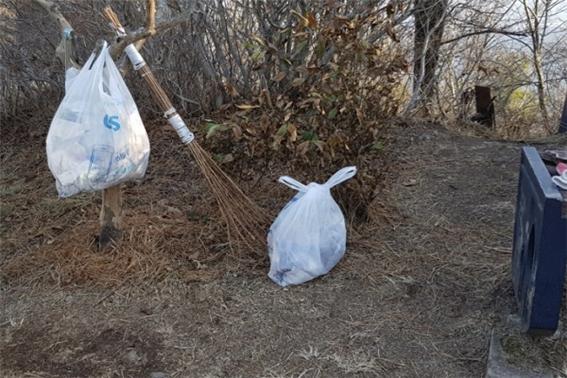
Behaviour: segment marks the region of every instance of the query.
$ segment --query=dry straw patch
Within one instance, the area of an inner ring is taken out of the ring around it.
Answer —
[[[34,282],[53,282],[60,285],[89,283],[104,286],[118,285],[127,281],[132,282],[153,281],[161,279],[166,275],[175,275],[183,280],[196,281],[214,278],[217,274],[218,270],[199,270],[207,264],[201,259],[203,248],[187,248],[187,241],[174,237],[182,233],[182,222],[158,225],[142,215],[131,218],[126,226],[128,231],[122,240],[110,250],[103,252],[97,251],[94,236],[98,230],[98,224],[94,222],[84,223],[74,228],[52,243],[29,253],[16,256],[7,263],[4,269],[4,274],[9,281],[22,279]]]
[[[219,271],[229,268],[238,269],[241,264],[251,266],[263,263],[263,257],[240,261],[232,254],[226,239],[226,232],[215,204],[208,194],[193,163],[182,149],[171,149],[167,133],[154,127],[151,132],[155,150],[147,176],[142,184],[129,184],[125,186],[124,236],[120,242],[104,252],[96,250],[96,237],[99,231],[98,214],[100,207],[100,194],[83,194],[63,200],[57,199],[51,176],[48,170],[43,150],[37,148],[44,136],[34,137],[29,145],[18,142],[23,136],[15,135],[3,144],[1,154],[2,167],[0,179],[1,252],[0,257],[1,268],[0,276],[6,283],[55,283],[61,285],[89,283],[104,286],[112,286],[126,282],[154,281],[173,275],[188,281],[216,278]]]
[[[147,127],[152,141],[152,155],[148,172],[142,183],[124,185],[123,239],[104,253],[96,249],[96,237],[99,231],[100,193],[83,194],[62,200],[57,198],[43,149],[39,147],[46,135],[29,136],[16,133],[6,137],[1,151],[0,202],[1,225],[0,230],[0,279],[11,285],[19,284],[94,285],[106,287],[130,283],[153,282],[172,277],[187,281],[197,281],[213,279],[223,272],[232,271],[263,272],[267,259],[266,249],[258,250],[256,254],[240,255],[231,250],[227,238],[225,225],[194,161],[182,146],[172,145],[175,135],[160,123],[147,123]],[[296,168],[293,172],[288,168],[289,161],[273,158],[264,169],[243,169],[247,161],[252,163],[257,159],[253,156],[223,164],[254,199],[274,217],[277,212],[293,195],[288,189],[276,183],[277,176],[287,172],[306,182],[326,180],[328,176],[324,173],[315,174],[316,169]],[[333,194],[347,209],[347,218],[351,223],[354,212],[348,210],[349,204],[356,206],[361,199],[352,195],[357,189],[356,183],[348,183]],[[388,209],[376,203],[370,216],[377,219],[387,218]],[[352,231],[353,241],[364,239]],[[359,231],[366,236],[366,231],[359,225]],[[375,164],[383,167],[379,159]]]

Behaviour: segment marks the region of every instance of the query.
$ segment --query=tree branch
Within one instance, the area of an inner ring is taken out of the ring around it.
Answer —
[[[156,26],[155,22],[156,16],[156,4],[155,0],[147,0],[146,5],[146,27],[145,25],[146,30],[151,31],[155,30]],[[141,39],[135,43],[136,50],[140,50],[143,46],[145,42],[145,39]]]
[[[394,27],[400,24],[410,17],[414,14],[415,10],[413,7],[411,7],[391,22],[391,26]],[[383,28],[381,28],[381,29],[373,33],[369,36],[367,40],[369,43],[373,43],[380,38],[387,34],[387,31]]]
[[[140,30],[133,32],[128,33],[124,36],[118,37],[116,43],[113,44],[110,50],[111,56],[116,57],[120,56],[125,48],[130,44],[143,40],[155,35],[160,32],[167,30],[182,24],[190,21],[191,13],[188,18],[187,16],[178,18],[171,21],[161,23],[150,29],[144,28]]]
[[[452,43],[465,38],[476,35],[487,34],[499,34],[513,36],[517,36],[524,37],[528,36],[528,32],[518,32],[496,29],[486,29],[463,34],[454,38],[447,40],[441,42],[442,45]]]
[[[61,32],[62,38],[59,44],[56,48],[55,55],[65,67],[65,69],[72,67],[79,69],[80,68],[75,55],[74,47],[75,35],[74,30],[71,25],[63,15],[56,4],[49,0],[32,0],[37,4],[46,10],[49,15],[59,26]]]
[[[59,25],[62,33],[66,29],[72,29],[71,25],[61,13],[57,5],[49,0],[34,0],[37,4],[44,8],[48,13]]]

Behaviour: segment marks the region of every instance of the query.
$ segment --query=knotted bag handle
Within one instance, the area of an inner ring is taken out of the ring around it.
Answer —
[[[277,181],[287,186],[292,189],[296,190],[300,192],[306,192],[308,187],[298,181],[288,176],[281,176]]]
[[[334,174],[324,185],[330,189],[331,188],[351,178],[356,174],[357,170],[356,166],[350,166],[341,169]]]
[[[356,174],[357,170],[355,166],[351,166],[349,167],[345,167],[338,171],[323,185],[329,189],[351,178]],[[307,186],[292,178],[288,176],[282,176],[277,180],[281,183],[291,188],[300,192],[307,192]]]

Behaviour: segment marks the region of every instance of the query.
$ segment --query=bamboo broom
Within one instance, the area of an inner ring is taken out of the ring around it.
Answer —
[[[131,43],[124,49],[134,68],[146,82],[155,101],[162,111],[169,124],[175,129],[182,141],[188,148],[198,165],[220,209],[222,216],[226,222],[229,241],[231,247],[237,247],[246,246],[254,250],[258,254],[263,254],[265,247],[265,231],[269,223],[269,218],[251,199],[247,197],[231,178],[224,172],[207,152],[199,145],[181,117],[173,106],[170,100],[139,52]],[[106,7],[103,11],[104,16],[108,19],[119,36],[127,35],[116,14],[110,7]]]

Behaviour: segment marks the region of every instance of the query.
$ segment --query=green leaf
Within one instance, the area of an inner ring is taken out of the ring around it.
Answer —
[[[292,53],[292,58],[294,58],[302,52],[303,50],[307,45],[307,41],[303,41],[299,43],[298,43],[295,49],[293,55]]]
[[[206,137],[207,139],[215,135],[217,132],[222,131],[228,130],[228,126],[225,126],[225,125],[212,122],[208,122],[206,125],[207,131]]]
[[[382,141],[377,141],[371,146],[371,150],[378,152],[382,151],[384,149],[384,145]]]
[[[336,107],[334,108],[329,112],[327,117],[331,120],[335,118],[337,114],[338,111]]]
[[[260,49],[254,49],[253,53],[251,54],[251,58],[254,62],[258,62],[262,59],[264,55],[264,51],[263,51]]]
[[[276,135],[282,137],[287,133],[289,123],[285,123],[277,130]]]
[[[326,44],[326,40],[324,39],[320,39],[317,44],[315,48],[314,52],[317,58],[320,59],[322,58],[324,53],[325,53]]]
[[[302,134],[302,139],[306,141],[314,141],[318,140],[318,138],[317,134],[313,131],[304,131]]]
[[[325,99],[330,102],[333,102],[338,100],[338,97],[333,94],[327,96],[325,96]]]

